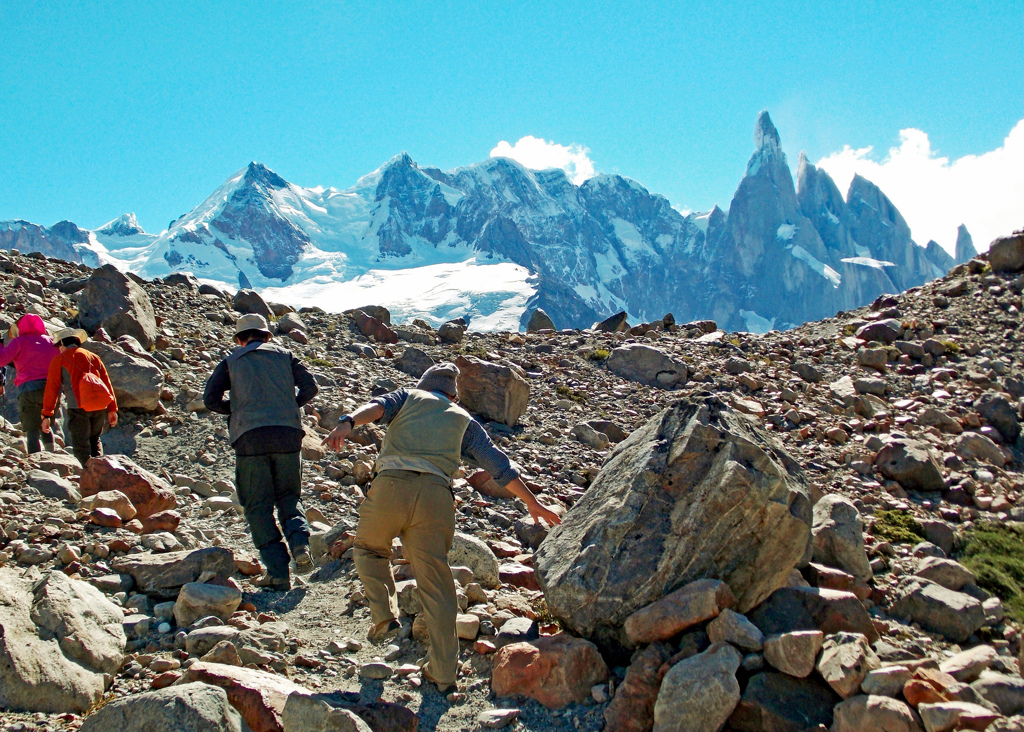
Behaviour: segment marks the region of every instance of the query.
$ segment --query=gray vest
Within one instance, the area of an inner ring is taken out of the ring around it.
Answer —
[[[296,386],[291,367],[291,352],[274,344],[257,344],[251,344],[237,350],[226,359],[230,380],[230,395],[231,413],[229,417],[229,440],[232,445],[246,432],[263,427],[275,426],[302,429],[300,409],[296,400]]]

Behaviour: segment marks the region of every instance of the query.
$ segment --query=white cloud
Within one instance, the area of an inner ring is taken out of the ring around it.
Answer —
[[[562,169],[574,184],[579,185],[596,174],[593,162],[589,156],[590,151],[587,147],[574,143],[567,146],[528,135],[521,138],[513,145],[502,139],[490,153],[490,157],[504,157],[513,159],[530,169],[540,170],[554,168]]]
[[[951,252],[955,244],[957,227],[962,223],[967,226],[979,251],[986,250],[993,239],[1024,227],[1024,119],[1012,129],[1000,148],[978,155],[968,155],[952,161],[935,153],[925,132],[913,128],[900,130],[900,145],[892,148],[880,163],[872,159],[872,147],[853,149],[849,145],[816,163],[831,175],[842,192],[846,192],[855,172],[875,183],[891,199],[910,225],[914,239],[922,245],[932,238]]]

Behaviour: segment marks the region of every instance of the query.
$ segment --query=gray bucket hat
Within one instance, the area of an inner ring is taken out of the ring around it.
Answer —
[[[236,336],[244,331],[255,330],[270,334],[269,326],[265,318],[258,314],[246,314],[239,318],[236,323],[235,332]]]

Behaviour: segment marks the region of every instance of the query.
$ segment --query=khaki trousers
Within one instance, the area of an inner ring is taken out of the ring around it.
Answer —
[[[398,617],[397,597],[390,562],[392,539],[401,536],[405,556],[410,562],[415,575],[428,629],[430,645],[426,670],[433,679],[442,684],[454,683],[456,679],[459,645],[456,629],[458,607],[454,579],[446,557],[453,543],[455,525],[454,499],[444,478],[427,473],[392,470],[377,475],[359,510],[359,521],[354,544],[354,561],[370,607],[373,623],[378,624]]]

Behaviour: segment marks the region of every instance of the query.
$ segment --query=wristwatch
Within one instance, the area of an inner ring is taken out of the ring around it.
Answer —
[[[347,421],[353,429],[355,426],[355,422],[353,417],[349,414],[345,414],[339,419],[338,426]]]

